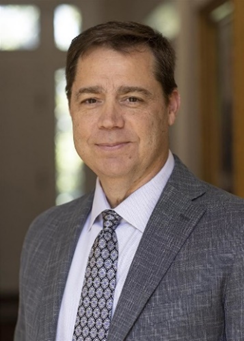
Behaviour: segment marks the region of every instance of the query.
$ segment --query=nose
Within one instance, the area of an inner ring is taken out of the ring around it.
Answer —
[[[99,117],[98,124],[100,129],[107,129],[122,128],[124,125],[124,119],[123,115],[122,110],[116,103],[112,102],[106,102],[101,109],[101,112]]]

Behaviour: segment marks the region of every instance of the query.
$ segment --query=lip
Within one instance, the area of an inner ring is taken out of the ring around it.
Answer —
[[[116,142],[112,143],[97,143],[95,144],[97,148],[98,147],[100,150],[109,151],[115,151],[123,148],[129,145],[131,143],[129,142]]]

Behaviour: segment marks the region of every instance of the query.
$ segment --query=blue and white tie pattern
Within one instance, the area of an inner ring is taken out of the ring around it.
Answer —
[[[120,222],[121,218],[115,211],[111,210],[102,211],[103,219],[103,228],[97,237],[92,247],[89,257],[83,286],[77,314],[72,341],[106,341],[111,320],[114,292],[116,284],[116,278],[118,259],[118,243],[115,230]]]

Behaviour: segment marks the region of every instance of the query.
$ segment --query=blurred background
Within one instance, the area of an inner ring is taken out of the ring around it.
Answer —
[[[0,340],[7,341],[13,339],[13,329],[16,322],[18,299],[18,281],[19,263],[22,243],[29,225],[35,216],[51,206],[61,204],[79,196],[93,188],[95,176],[79,159],[73,147],[71,124],[64,89],[65,85],[64,72],[66,52],[72,38],[91,26],[111,20],[130,20],[148,24],[160,31],[172,42],[177,54],[176,80],[181,94],[182,103],[177,122],[171,131],[171,148],[197,176],[244,198],[244,97],[242,93],[244,72],[244,45],[243,41],[244,27],[244,0],[236,0],[71,0],[66,2],[57,0],[0,0],[0,200]]]

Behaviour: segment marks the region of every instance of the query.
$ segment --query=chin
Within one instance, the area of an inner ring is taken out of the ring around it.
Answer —
[[[129,172],[127,172],[129,171],[121,168],[123,167],[115,168],[108,168],[108,167],[105,169],[100,169],[96,171],[94,171],[100,179],[101,178],[105,178],[110,179],[108,178],[115,179],[121,179],[125,177],[128,177]]]

